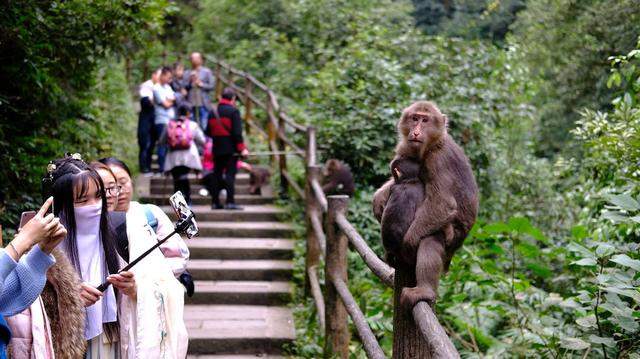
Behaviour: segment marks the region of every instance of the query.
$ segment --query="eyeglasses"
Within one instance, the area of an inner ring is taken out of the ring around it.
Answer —
[[[105,189],[106,193],[111,196],[116,196],[120,194],[123,186],[115,185]]]

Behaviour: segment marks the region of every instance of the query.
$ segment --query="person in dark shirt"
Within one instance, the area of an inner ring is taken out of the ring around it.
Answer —
[[[209,119],[206,132],[212,139],[213,143],[213,153],[214,165],[212,182],[212,209],[242,209],[235,202],[234,195],[235,177],[237,170],[237,163],[239,156],[246,156],[250,153],[243,142],[242,131],[242,122],[239,110],[235,107],[236,93],[232,88],[225,88],[222,93],[218,106],[218,116],[213,115]],[[224,188],[227,192],[227,200],[224,208],[220,203],[219,197],[220,191]]]

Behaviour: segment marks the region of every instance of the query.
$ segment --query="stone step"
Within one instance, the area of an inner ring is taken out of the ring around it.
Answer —
[[[173,181],[171,175],[166,176],[162,175],[155,175],[150,178],[150,186],[161,186],[173,187]],[[237,173],[236,178],[235,185],[249,185],[249,173]],[[202,176],[198,176],[194,174],[190,174],[189,177],[190,183],[194,185],[200,184]]]
[[[207,259],[193,259],[188,262],[187,268],[196,280],[225,281],[258,281],[281,280],[290,280],[292,276],[293,266],[293,262],[286,260],[229,260]]]
[[[228,221],[206,222],[198,222],[199,231],[199,235],[203,237],[223,237],[270,238],[290,238],[293,234],[293,227],[291,224],[279,222],[232,222]]]
[[[286,305],[291,299],[291,286],[288,282],[278,281],[195,281],[195,293],[193,297],[187,299],[187,304],[224,304],[247,305]]]
[[[199,222],[212,221],[236,221],[240,222],[253,221],[277,221],[279,216],[283,215],[286,212],[282,209],[272,205],[247,205],[243,206],[243,210],[214,210],[212,211],[209,205],[193,205],[192,209],[196,216],[196,220]],[[177,218],[173,209],[169,206],[162,206],[161,208],[167,213],[172,220],[176,220]]]
[[[235,196],[235,202],[239,205],[256,205],[273,203],[275,197],[269,196],[239,194]],[[154,204],[160,206],[169,205],[169,195],[150,195],[140,197],[140,202]],[[204,197],[200,196],[196,193],[192,193],[192,199],[193,205],[210,205],[211,201],[210,197]]]
[[[189,335],[189,354],[281,354],[283,345],[290,344],[296,339],[291,310],[285,307],[242,305],[186,305],[184,317]]]
[[[165,195],[174,193],[173,182],[169,182],[165,185],[152,185],[150,188],[150,193],[153,195],[160,195],[165,194]],[[249,185],[235,185],[235,194],[249,194]],[[192,194],[198,194],[201,189],[206,188],[200,184],[194,184],[190,186]]]
[[[291,259],[293,255],[294,241],[289,239],[267,238],[229,238],[195,237],[187,241],[191,259]]]

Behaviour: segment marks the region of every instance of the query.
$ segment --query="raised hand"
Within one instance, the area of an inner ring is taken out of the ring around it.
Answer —
[[[58,245],[67,235],[67,230],[62,224],[58,223],[58,224],[52,231],[49,237],[41,242],[40,241],[40,245],[42,250],[47,253],[51,253]]]
[[[60,224],[58,219],[52,214],[46,214],[53,202],[53,197],[49,197],[45,202],[36,215],[23,226],[10,245],[16,252],[17,257],[16,260],[26,251],[35,244],[47,239],[50,235],[57,231]]]

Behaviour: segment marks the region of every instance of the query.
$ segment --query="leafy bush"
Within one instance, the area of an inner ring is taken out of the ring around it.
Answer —
[[[68,1],[14,1],[4,7],[0,19],[0,52],[3,56],[0,78],[0,152],[4,154],[5,164],[0,171],[0,220],[4,228],[15,228],[21,208],[33,208],[40,199],[40,180],[47,162],[67,151],[81,153],[91,158],[99,155],[116,154],[131,160],[135,133],[135,120],[124,65],[117,56],[131,52],[151,34],[159,32],[169,3],[165,0],[97,1],[72,0]]]
[[[536,144],[538,152],[547,155],[568,150],[574,156],[570,132],[583,109],[608,110],[614,94],[607,87],[609,65],[606,60],[609,56],[626,53],[634,48],[640,29],[640,8],[635,0],[610,1],[606,0],[583,1],[563,0],[528,0],[526,9],[519,13],[517,21],[513,24],[514,34],[511,40],[522,45],[526,55],[523,59],[532,70],[534,75],[529,80],[540,88],[533,100],[540,113],[539,139]]]

